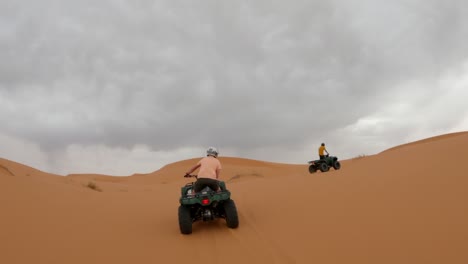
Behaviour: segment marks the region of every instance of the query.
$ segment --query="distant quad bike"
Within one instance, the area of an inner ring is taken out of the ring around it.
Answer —
[[[216,192],[208,187],[206,187],[199,192],[193,195],[194,182],[189,183],[182,187],[181,190],[180,205],[178,211],[178,216],[180,231],[183,234],[192,234],[192,223],[200,220],[207,221],[211,221],[217,218],[225,218],[228,228],[237,228],[239,225],[237,210],[234,201],[230,199],[231,193],[226,188],[225,182],[219,181],[220,192]],[[195,175],[185,175],[184,177],[198,177]]]
[[[311,161],[308,162],[309,166],[309,172],[311,173],[315,173],[318,169],[322,172],[327,172],[332,166],[335,170],[339,170],[341,167],[341,165],[337,157],[333,156],[326,155],[324,159],[322,159]]]

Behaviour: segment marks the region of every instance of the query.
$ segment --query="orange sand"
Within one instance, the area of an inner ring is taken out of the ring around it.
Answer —
[[[468,161],[468,132],[440,136],[396,147],[376,155],[342,161],[342,170],[308,174],[306,161],[315,157],[304,157],[304,165],[283,164],[229,157],[220,157],[223,166],[222,179],[226,181],[238,208],[240,225],[238,229],[227,229],[224,219],[206,223],[195,223],[192,235],[181,235],[178,228],[177,211],[180,187],[189,181],[181,176],[199,159],[187,160],[168,165],[153,173],[119,177],[100,175],[70,175],[65,177],[46,173],[12,161],[0,159],[0,263],[11,264],[21,263],[30,264],[155,263],[303,263],[384,264],[419,263],[424,264],[437,263],[468,264],[468,173],[465,166]],[[85,186],[93,181],[101,191],[95,191]]]

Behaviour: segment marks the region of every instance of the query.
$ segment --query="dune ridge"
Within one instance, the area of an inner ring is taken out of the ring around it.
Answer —
[[[453,137],[459,136],[463,136],[467,134],[468,134],[467,130],[462,132],[456,132],[440,135],[423,139],[404,144],[393,147],[385,150],[379,153],[382,153],[399,149],[404,147],[408,147],[420,144],[428,143],[436,141],[442,140]]]
[[[223,164],[222,180],[226,181],[238,208],[240,226],[236,230],[228,229],[222,220],[209,223],[194,223],[193,234],[186,236],[180,234],[177,222],[177,210],[180,187],[191,180],[182,177],[184,172],[196,162],[196,158],[169,164],[152,173],[120,177],[92,174],[63,176],[46,173],[6,159],[0,159],[0,206],[2,213],[0,220],[0,263],[184,263],[243,263],[443,263],[460,264],[468,263],[468,189],[467,169],[463,166],[468,158],[468,133],[462,132],[417,141],[392,148],[375,155],[360,158],[358,162],[343,160],[341,170],[308,174],[307,163],[297,165],[265,162],[234,157],[220,157]],[[95,183],[102,191],[97,191],[87,186],[89,182]]]

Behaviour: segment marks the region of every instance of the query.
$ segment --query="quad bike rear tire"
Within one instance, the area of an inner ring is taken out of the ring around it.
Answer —
[[[190,208],[186,207],[187,206],[180,205],[178,211],[178,216],[180,231],[183,234],[191,234],[192,232],[192,219],[190,211]]]
[[[309,168],[309,173],[314,173],[318,170],[317,169],[314,165],[310,165]]]
[[[321,163],[319,166],[319,168],[321,172],[325,172],[329,171],[329,166],[325,163]]]
[[[237,228],[239,225],[239,223],[237,211],[235,203],[233,200],[229,199],[230,200],[226,200],[223,204],[223,206],[225,213],[227,226],[230,228]]]

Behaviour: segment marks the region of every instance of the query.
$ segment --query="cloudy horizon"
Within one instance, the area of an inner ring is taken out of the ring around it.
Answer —
[[[222,156],[234,156],[276,162],[301,164],[316,158],[319,144],[325,142],[330,153],[342,159],[375,154],[394,146],[435,135],[468,130],[468,48],[468,1],[447,1],[400,0],[396,1],[249,1],[221,2],[212,0],[195,3],[164,0],[152,1],[82,1],[66,0],[22,1],[0,0],[0,156],[48,172],[64,175],[71,173],[97,173],[115,175],[152,172],[169,163],[202,156],[207,147],[216,146]]]

